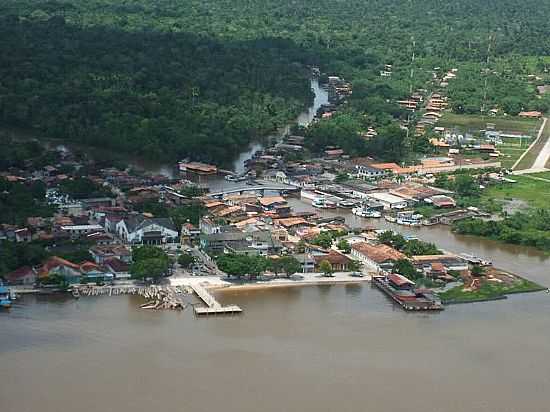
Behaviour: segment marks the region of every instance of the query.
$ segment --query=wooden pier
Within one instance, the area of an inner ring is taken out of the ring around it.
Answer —
[[[241,313],[242,309],[238,306],[234,305],[227,306],[223,306],[218,302],[215,299],[204,287],[198,284],[194,284],[190,286],[197,295],[208,307],[204,307],[194,306],[195,314],[199,315],[218,314]]]

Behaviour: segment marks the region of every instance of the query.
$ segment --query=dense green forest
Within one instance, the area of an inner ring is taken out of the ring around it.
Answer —
[[[159,1],[69,0],[64,1],[4,0],[0,5],[0,119],[6,124],[36,129],[46,135],[151,157],[173,159],[187,156],[200,160],[221,162],[230,160],[243,146],[293,118],[311,99],[307,65],[319,65],[325,72],[342,75],[354,83],[354,89],[367,91],[351,103],[351,116],[357,119],[367,114],[372,125],[384,126],[402,114],[387,101],[408,94],[411,68],[413,87],[425,87],[435,66],[445,69],[455,67],[466,74],[450,86],[449,93],[457,112],[477,112],[481,104],[480,83],[488,82],[487,104],[504,106],[511,114],[523,108],[547,109],[548,100],[536,100],[533,86],[524,79],[531,72],[544,72],[550,63],[550,3],[531,0],[454,1],[450,0],[293,0],[203,0]],[[378,150],[388,160],[404,156],[391,150],[401,138],[390,130],[391,142],[381,135],[372,147],[359,147],[353,141],[352,150],[361,153]],[[378,74],[384,64],[394,64],[392,79],[381,79]],[[423,142],[404,142],[404,146],[413,151],[424,146]]]

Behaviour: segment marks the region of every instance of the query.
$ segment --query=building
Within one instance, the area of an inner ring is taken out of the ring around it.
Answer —
[[[430,203],[434,206],[438,208],[452,208],[456,207],[456,203],[454,199],[448,196],[444,195],[435,195],[426,200],[426,202]]]
[[[175,242],[179,237],[178,232],[171,218],[151,218],[140,215],[132,215],[117,222],[116,229],[118,236],[126,242],[132,244],[149,244],[156,245]]]
[[[468,263],[465,259],[454,255],[446,254],[441,255],[432,255],[412,256],[412,264],[427,277],[441,277],[447,275],[449,271],[459,272],[460,273],[467,272],[469,268]]]
[[[39,281],[54,275],[61,276],[67,283],[79,283],[81,275],[80,266],[57,256],[53,256],[46,260],[37,270],[37,276]]]
[[[16,270],[5,275],[4,278],[10,285],[26,285],[30,286],[35,284],[37,277],[36,271],[32,267],[28,266],[24,266],[17,269]]]
[[[355,167],[356,177],[363,179],[374,179],[383,177],[389,174],[387,171],[383,169],[375,168],[371,166],[367,165],[356,165]]]
[[[60,226],[60,231],[68,233],[71,238],[74,239],[80,238],[88,235],[89,234],[94,233],[103,232],[103,227],[99,225],[94,224],[92,225],[72,225]]]
[[[519,117],[528,118],[533,118],[537,119],[542,117],[542,113],[538,111],[523,111],[518,114]]]
[[[394,262],[406,258],[404,254],[391,247],[384,244],[372,245],[366,242],[358,242],[351,245],[351,255],[362,262],[366,268],[377,272],[381,270],[390,270],[393,266]]]
[[[407,207],[408,203],[406,200],[401,197],[393,195],[389,193],[383,192],[376,192],[367,194],[367,198],[374,201],[378,202],[382,204],[385,210],[398,209],[403,209]]]
[[[343,254],[334,250],[330,250],[328,254],[314,255],[313,258],[315,262],[315,269],[319,270],[321,262],[326,261],[330,263],[331,267],[334,272],[338,272],[347,271],[351,260],[350,258]]]
[[[93,258],[95,263],[100,265],[104,263],[108,259],[116,258],[126,263],[130,263],[132,259],[132,255],[130,250],[126,246],[120,245],[97,245],[89,249],[89,253]]]

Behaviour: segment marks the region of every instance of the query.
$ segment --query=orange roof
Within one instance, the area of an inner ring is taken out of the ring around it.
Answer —
[[[59,266],[66,266],[70,268],[75,270],[79,270],[80,266],[57,256],[52,256],[44,262],[42,266],[38,269],[38,277],[47,277],[51,270]]]
[[[241,207],[239,206],[231,206],[233,207],[228,207],[220,210],[216,212],[214,212],[214,214],[221,217],[229,215],[236,212],[242,211]]]
[[[366,256],[370,259],[378,263],[382,263],[389,260],[397,260],[404,259],[405,255],[397,250],[389,246],[384,244],[376,245],[372,245],[368,243],[364,242],[360,242],[352,245],[352,249]]]
[[[281,226],[286,227],[290,227],[300,225],[309,225],[309,223],[305,219],[300,217],[295,217],[297,218],[292,218],[278,219],[277,221]]]
[[[276,203],[285,203],[286,201],[283,197],[279,196],[272,196],[268,197],[262,197],[258,199],[259,203],[263,206],[268,206],[272,205]]]
[[[374,163],[369,166],[377,169],[386,170],[394,170],[402,168],[397,164],[395,163]]]

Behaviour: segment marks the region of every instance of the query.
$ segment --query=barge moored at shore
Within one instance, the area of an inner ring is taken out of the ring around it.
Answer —
[[[443,310],[444,308],[440,300],[432,292],[416,289],[414,283],[404,276],[396,274],[389,274],[384,276],[377,276],[373,277],[373,284],[379,289],[389,296],[392,300],[400,305],[404,310],[411,311],[422,311]]]

